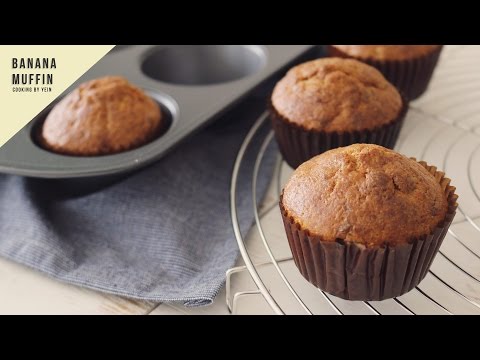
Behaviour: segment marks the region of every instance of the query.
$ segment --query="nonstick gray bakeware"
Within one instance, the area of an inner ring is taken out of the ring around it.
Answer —
[[[142,88],[160,104],[168,119],[169,127],[158,139],[142,147],[126,152],[114,155],[95,157],[75,157],[56,154],[43,149],[34,140],[34,134],[55,102],[42,112],[0,149],[0,172],[38,178],[67,179],[112,176],[133,171],[156,161],[170,149],[187,136],[224,112],[254,89],[277,73],[314,49],[312,45],[143,45],[141,46],[120,46],[115,48],[93,67],[64,93],[68,93],[84,81],[108,75],[120,75]]]

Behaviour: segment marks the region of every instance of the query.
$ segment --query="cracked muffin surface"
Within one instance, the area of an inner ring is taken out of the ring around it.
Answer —
[[[348,147],[331,150],[304,163],[296,170],[285,187],[282,199],[282,204],[289,217],[293,218],[304,230],[327,241],[343,240],[362,244],[368,247],[386,244],[394,245],[408,242],[431,233],[443,220],[447,212],[447,199],[438,181],[419,163],[393,151],[376,145],[356,144]]]
[[[42,127],[39,141],[45,148],[58,153],[77,156],[95,156],[113,154],[133,149],[143,145],[154,139],[162,128],[162,115],[159,105],[148,96],[140,89],[129,83],[125,78],[114,76],[110,76],[90,81],[82,84],[58,103],[49,113]]]
[[[291,69],[283,79],[276,85],[272,97],[272,105],[276,112],[285,119],[309,130],[345,132],[343,131],[358,131],[372,129],[393,122],[400,114],[403,104],[402,98],[394,86],[389,83],[377,69],[356,60],[336,58],[325,58],[305,63]]]

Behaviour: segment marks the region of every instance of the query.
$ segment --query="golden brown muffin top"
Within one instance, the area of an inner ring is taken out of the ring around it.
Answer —
[[[332,45],[346,54],[355,57],[363,59],[388,60],[403,60],[410,59],[426,55],[439,48],[442,45]]]
[[[41,133],[41,142],[47,148],[58,153],[82,156],[91,156],[111,154],[132,149],[142,145],[151,140],[156,136],[162,124],[162,115],[158,104],[154,101],[141,90],[122,77],[110,76],[93,80],[82,84],[57,104],[51,111],[44,122]]]
[[[335,149],[318,156],[301,165],[294,173],[284,190],[282,203],[288,214],[303,228],[327,241],[333,241],[340,239],[369,246],[379,246],[385,243],[394,245],[404,243],[432,232],[445,219],[448,204],[446,197],[438,181],[421,165],[415,161],[388,149],[375,145],[356,144],[348,147]]]
[[[283,79],[276,85],[272,97],[272,104],[276,112],[287,120],[310,130],[326,131],[331,132],[355,131],[375,128],[389,123],[397,119],[402,109],[402,99],[395,87],[388,82],[378,70],[361,62],[351,59],[325,58],[302,64],[291,69]]]

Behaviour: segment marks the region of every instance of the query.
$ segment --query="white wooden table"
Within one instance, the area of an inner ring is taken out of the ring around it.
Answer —
[[[137,301],[104,294],[80,288],[53,280],[41,274],[24,267],[0,258],[0,314],[132,314],[155,315],[210,314],[228,314],[225,298],[225,290],[221,291],[213,305],[203,308],[186,308],[179,304],[167,304]],[[439,88],[445,85],[445,75],[453,70],[457,72],[457,77],[472,77],[473,81],[480,82],[480,72],[478,68],[478,61],[480,57],[480,46],[446,46],[429,93],[415,103],[433,113],[441,116],[449,109],[443,109],[441,102],[434,101],[435,97],[440,93]],[[239,304],[239,313],[248,313],[252,314],[271,313],[261,298],[253,296],[246,299]],[[268,218],[277,202],[277,198],[274,187],[270,188],[264,203],[262,214],[268,226]],[[247,273],[233,277],[232,288],[237,291],[252,289],[252,283]],[[462,123],[460,118],[458,124],[469,129],[476,127],[480,130],[480,120],[478,116]],[[253,230],[248,242],[251,254],[255,254],[258,241],[257,234]],[[264,255],[257,255],[256,261],[262,261]],[[480,105],[472,104],[478,108],[480,114]],[[476,98],[480,100],[479,93]]]

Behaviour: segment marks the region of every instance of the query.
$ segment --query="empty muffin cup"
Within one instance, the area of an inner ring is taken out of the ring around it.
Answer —
[[[181,85],[194,85],[199,86],[225,83],[241,79],[259,72],[266,64],[267,60],[265,50],[260,45],[176,45],[154,49],[145,55],[142,65],[142,70],[144,74],[153,79],[167,83]]]

